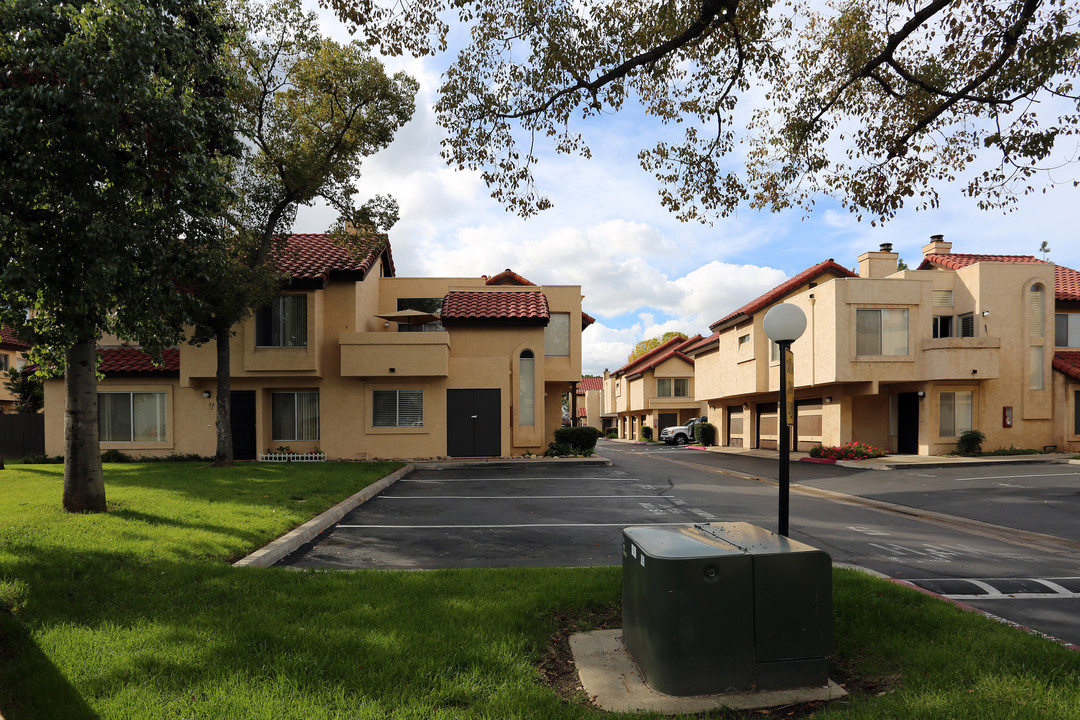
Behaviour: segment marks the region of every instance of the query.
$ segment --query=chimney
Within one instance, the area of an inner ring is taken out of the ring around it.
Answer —
[[[924,257],[933,254],[947,254],[951,253],[952,243],[944,241],[944,236],[940,234],[930,236],[931,242],[923,247],[922,250]]]
[[[898,253],[892,252],[892,243],[881,243],[879,251],[869,251],[862,254],[858,257],[859,266],[858,275],[862,278],[885,278],[897,272],[899,257]]]

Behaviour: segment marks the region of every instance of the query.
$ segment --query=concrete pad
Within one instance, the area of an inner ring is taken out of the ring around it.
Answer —
[[[700,713],[723,708],[750,710],[842,698],[848,694],[844,689],[831,680],[827,686],[774,691],[746,692],[684,697],[665,695],[654,690],[646,685],[632,657],[623,644],[621,628],[573,634],[570,638],[570,645],[576,667],[586,694],[594,704],[604,710],[614,712],[648,711],[671,715]]]

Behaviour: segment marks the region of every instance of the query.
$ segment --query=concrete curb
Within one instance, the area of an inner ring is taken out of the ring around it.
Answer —
[[[414,465],[408,465],[379,480],[327,510],[321,514],[234,563],[233,567],[268,567],[313,539],[329,527],[338,521],[347,513],[392,485],[414,470]]]
[[[472,460],[422,461],[413,463],[412,468],[419,470],[445,469],[492,468],[502,469],[532,465],[594,466],[612,466],[612,460],[601,456],[594,456],[589,458],[559,458],[509,459],[499,458],[487,460]]]
[[[914,468],[927,468],[974,467],[992,465],[1031,464],[1059,464],[1072,461],[1066,461],[1056,457],[1043,459],[1030,456],[1022,456],[1014,459],[1006,457],[966,460],[955,460],[935,462],[870,462],[863,460],[837,460],[835,465],[851,468],[879,470],[890,470]]]

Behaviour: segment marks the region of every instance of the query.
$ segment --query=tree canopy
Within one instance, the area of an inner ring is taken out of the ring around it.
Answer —
[[[671,331],[663,334],[663,335],[638,342],[628,355],[627,361],[630,362],[652,350],[675,338],[687,339],[689,335],[680,331]]]
[[[764,209],[810,208],[821,194],[835,197],[853,212],[881,221],[892,217],[903,207],[933,208],[944,189],[956,183],[983,208],[1011,209],[1021,196],[1064,182],[1075,186],[1080,98],[1075,84],[1080,61],[1080,7],[1072,0],[840,0],[832,4],[746,0],[654,0],[648,3],[592,0],[403,0],[388,6],[376,0],[322,0],[388,52],[432,53],[445,48],[451,22],[468,24],[469,40],[446,72],[436,113],[448,132],[443,155],[452,166],[479,170],[499,201],[526,216],[551,205],[534,181],[538,143],[548,143],[559,153],[590,155],[583,131],[604,115],[638,103],[646,115],[676,127],[639,152],[640,165],[657,177],[662,204],[683,219],[706,220],[731,213],[744,204]]]
[[[235,201],[223,224],[226,241],[217,255],[214,269],[196,287],[194,343],[217,342],[217,463],[232,462],[229,340],[235,326],[279,291],[284,281],[272,261],[282,253],[299,206],[322,198],[339,213],[338,240],[347,246],[353,237],[345,228],[364,228],[364,253],[371,232],[388,230],[398,219],[397,203],[391,198],[377,195],[359,206],[353,201],[363,159],[388,146],[398,129],[411,119],[418,83],[403,72],[391,76],[360,42],[341,44],[321,35],[316,16],[302,8],[299,0],[236,0],[230,7],[233,26],[239,30],[227,54],[239,81],[228,95],[239,117],[243,150],[232,166],[231,179]]]
[[[213,0],[86,0],[60,4],[0,0],[0,321],[31,330],[36,348],[53,347],[66,359],[67,415],[66,419],[64,508],[77,511],[102,511],[106,508],[98,444],[95,341],[106,331],[130,338],[152,351],[169,345],[181,335],[181,300],[208,244],[212,244],[227,196],[222,158],[234,151],[232,113],[224,95],[229,75],[216,59],[225,38]]]

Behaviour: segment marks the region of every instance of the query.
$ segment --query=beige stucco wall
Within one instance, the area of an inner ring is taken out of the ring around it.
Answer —
[[[579,286],[543,287],[551,311],[570,315],[570,350],[567,356],[544,356],[544,327],[463,327],[440,333],[398,333],[396,325],[375,316],[396,311],[398,297],[442,297],[452,288],[506,291],[522,288],[485,288],[482,278],[380,278],[372,275],[362,282],[330,282],[325,289],[289,291],[308,296],[308,346],[300,348],[256,348],[254,317],[239,325],[231,343],[232,391],[256,390],[256,449],[261,453],[286,444],[293,453],[320,449],[333,459],[444,457],[447,451],[446,393],[451,389],[492,388],[500,391],[500,454],[543,453],[561,422],[561,396],[581,374],[581,296]],[[171,453],[212,455],[215,449],[216,351],[213,341],[201,347],[182,345],[180,378],[108,378],[100,383],[99,391],[161,391],[167,394],[167,439],[159,443],[109,443],[102,448],[116,447],[134,455],[165,455]],[[273,391],[319,390],[320,438],[312,441],[283,441],[272,438],[271,399]],[[372,421],[371,394],[374,389],[423,390],[423,427],[374,428]],[[518,403],[518,359],[525,348],[533,351],[535,359],[534,396],[537,410],[534,426],[521,426],[515,409]],[[46,403],[57,410],[46,414],[46,450],[51,454],[63,453],[63,382],[54,380],[46,386]]]

